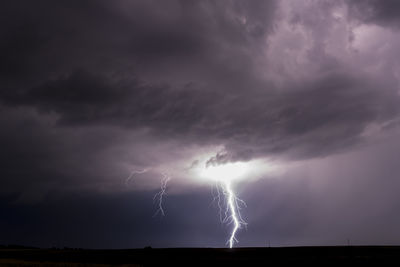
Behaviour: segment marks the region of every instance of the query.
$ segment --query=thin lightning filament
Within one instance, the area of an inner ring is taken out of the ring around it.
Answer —
[[[159,192],[154,195],[153,201],[156,203],[157,203],[158,208],[153,216],[154,217],[160,214],[165,217],[165,213],[163,207],[163,198],[166,192],[168,181],[169,183],[170,177],[167,173],[163,173],[162,175],[163,177],[161,181],[161,187]]]

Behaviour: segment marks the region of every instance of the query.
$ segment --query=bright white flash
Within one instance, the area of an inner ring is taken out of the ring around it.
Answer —
[[[227,181],[225,183],[225,187],[227,199],[227,205],[229,209],[230,213],[230,216],[226,217],[227,218],[229,223],[233,223],[234,227],[233,228],[228,243],[229,241],[229,247],[232,248],[234,244],[238,242],[236,238],[236,234],[237,230],[241,228],[242,226],[246,226],[247,224],[242,218],[240,213],[240,209],[239,202],[244,204],[245,205],[244,201],[243,201],[236,197],[236,196],[231,186],[231,182]]]
[[[230,181],[235,180],[243,176],[245,173],[247,169],[247,165],[246,164],[241,162],[236,162],[238,163],[228,163],[223,165],[209,166],[201,170],[201,176],[214,181]]]
[[[228,163],[228,164],[213,166],[209,166],[202,170],[200,174],[204,178],[211,179],[216,182],[217,194],[214,198],[217,202],[218,206],[220,210],[220,216],[221,222],[229,224],[233,224],[233,228],[231,232],[230,236],[227,242],[230,248],[232,248],[234,244],[238,242],[236,238],[236,234],[238,230],[247,224],[242,218],[240,211],[241,205],[246,206],[245,202],[237,197],[232,187],[232,181],[239,178],[244,175],[247,169],[246,164],[242,163]],[[224,197],[226,207],[225,212],[223,217],[222,214],[221,193]]]

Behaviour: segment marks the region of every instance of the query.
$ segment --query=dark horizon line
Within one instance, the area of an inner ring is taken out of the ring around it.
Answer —
[[[227,247],[196,247],[192,246],[182,247],[156,247],[148,246],[132,248],[93,248],[71,247],[67,246],[59,247],[55,246],[49,247],[41,247],[24,245],[14,244],[9,244],[5,245],[0,243],[0,249],[24,249],[47,250],[98,250],[114,251],[133,250],[146,250],[150,249],[155,250],[166,250],[189,249],[215,249],[238,250],[238,249],[242,250],[251,249],[286,248],[332,248],[351,247],[380,248],[378,247],[387,248],[391,247],[394,248],[400,248],[400,244],[396,245],[375,244],[361,245],[354,244],[340,245],[299,245],[265,246],[251,246],[235,247],[231,248]]]

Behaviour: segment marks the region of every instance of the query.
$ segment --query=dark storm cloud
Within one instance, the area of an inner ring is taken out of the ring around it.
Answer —
[[[0,159],[3,165],[0,170],[1,182],[1,193],[11,193],[16,192],[20,193],[20,202],[40,201],[47,192],[57,188],[62,188],[67,191],[73,188],[83,188],[87,187],[96,188],[100,184],[110,179],[115,179],[114,183],[121,183],[122,173],[116,175],[115,170],[112,166],[112,158],[116,155],[109,151],[110,147],[118,147],[119,140],[125,139],[121,134],[117,139],[114,131],[97,128],[80,130],[76,129],[69,130],[60,128],[56,129],[52,127],[52,118],[37,116],[32,110],[21,109],[1,112],[0,120],[2,127],[0,134],[0,144],[2,148],[0,152]]]
[[[33,106],[44,112],[55,112],[61,116],[60,122],[73,125],[92,124],[112,124],[130,127],[148,127],[167,132],[171,130],[179,132],[191,126],[205,115],[204,109],[213,105],[214,98],[220,98],[222,94],[201,91],[197,89],[190,89],[190,84],[182,90],[174,90],[167,86],[156,86],[141,84],[134,79],[115,81],[102,76],[89,73],[82,71],[78,71],[67,77],[48,82],[41,86],[32,89],[21,95],[8,96],[6,101],[12,105],[28,105]]]
[[[290,90],[282,93],[262,88],[257,90],[248,89],[238,92],[193,88],[189,85],[184,88],[175,89],[164,86],[156,86],[141,84],[135,80],[129,81],[111,81],[106,78],[83,72],[77,72],[68,77],[53,81],[27,91],[25,94],[9,97],[8,104],[31,105],[45,112],[54,112],[60,116],[59,122],[74,125],[109,124],[133,128],[148,128],[155,135],[168,139],[177,137],[188,142],[199,143],[223,143],[231,155],[225,155],[222,160],[247,160],[253,157],[273,156],[289,153],[289,157],[306,158],[326,155],[358,143],[364,130],[368,123],[388,120],[398,115],[398,98],[395,91],[387,90],[379,91],[375,89],[378,85],[371,81],[366,82],[342,73],[335,74],[301,85],[295,90]]]
[[[349,0],[350,11],[350,15],[355,17],[363,22],[370,23],[374,23],[383,26],[387,26],[397,28],[399,28],[400,24],[400,17],[399,13],[400,9],[400,4],[398,1],[394,0],[381,1],[377,0]]]
[[[338,63],[331,66],[329,74],[321,73],[309,81],[293,82],[283,88],[278,88],[272,83],[262,82],[254,73],[254,58],[260,55],[262,46],[268,46],[265,37],[274,32],[273,23],[276,5],[273,1],[258,1],[251,4],[233,1],[228,4],[192,1],[173,1],[158,3],[134,1],[101,2],[62,2],[42,1],[38,3],[14,1],[2,3],[3,21],[0,31],[2,36],[2,88],[0,96],[6,107],[30,106],[44,114],[52,114],[58,117],[58,125],[80,126],[107,125],[121,126],[131,130],[146,128],[155,137],[167,140],[178,138],[185,143],[223,144],[226,148],[224,160],[246,160],[250,158],[281,155],[291,158],[306,158],[330,154],[358,143],[365,126],[391,119],[397,115],[397,92],[381,80],[372,81],[363,74],[341,71]],[[313,32],[313,37],[318,40],[309,54],[311,59],[322,65],[330,61],[323,49],[324,40],[315,22],[303,19],[300,11],[292,23],[304,25]],[[164,81],[155,78],[164,74],[171,77]],[[178,80],[175,73],[181,73]]]
[[[260,82],[250,71],[243,68],[230,69],[232,65],[243,64],[251,68],[253,54],[261,44],[262,37],[272,31],[271,20],[275,6],[273,2],[260,1],[250,4],[232,2],[226,7],[219,3],[190,1],[152,4],[141,2],[88,2],[81,5],[74,2],[48,3],[23,5],[18,2],[8,4],[3,12],[16,13],[2,29],[6,42],[2,53],[8,58],[3,67],[14,73],[5,73],[1,96],[4,103],[13,106],[25,105],[34,107],[43,112],[54,112],[60,116],[59,122],[71,125],[111,124],[131,128],[147,128],[154,135],[169,139],[178,137],[186,142],[220,144],[225,146],[232,160],[239,160],[290,153],[289,157],[305,158],[328,154],[361,141],[359,136],[368,123],[389,119],[396,115],[397,98],[392,90],[377,91],[373,86],[381,86],[378,81],[372,86],[362,77],[336,71],[317,78],[313,81],[293,84],[282,93],[271,84]],[[140,70],[140,65],[165,65],[168,71],[179,71],[191,67],[199,70],[201,81],[192,81],[192,73],[180,77],[187,85],[179,85],[174,81],[160,82],[145,80],[166,69]]]
[[[2,38],[2,78],[16,78],[47,79],[53,75],[69,73],[78,68],[88,68],[92,71],[126,72],[139,64],[141,68],[155,68],[159,65],[171,65],[176,69],[181,64],[193,65],[192,60],[197,59],[200,64],[219,65],[214,58],[218,53],[227,60],[240,62],[246,54],[246,45],[263,36],[270,30],[274,6],[273,1],[258,1],[250,5],[235,0],[226,4],[200,1],[171,1],[158,2],[132,1],[86,1],[82,2],[72,1],[42,1],[35,3],[24,1],[2,1],[2,23],[0,27]],[[239,17],[247,18],[245,25],[239,21]],[[236,53],[234,59],[228,59],[232,53]]]
[[[395,132],[399,116],[397,37],[386,32],[379,35],[367,27],[372,24],[396,27],[398,4],[394,1],[207,1],[186,0],[150,1],[16,1],[0,2],[0,161],[0,193],[13,196],[0,207],[7,218],[0,221],[3,230],[16,225],[3,240],[49,245],[57,234],[57,224],[70,239],[62,245],[108,247],[156,245],[162,246],[219,244],[214,237],[221,231],[221,241],[225,236],[217,221],[201,222],[215,216],[215,212],[198,207],[209,199],[201,189],[189,195],[181,192],[171,195],[166,208],[171,215],[162,226],[150,219],[153,209],[147,198],[159,184],[156,170],[143,175],[124,188],[124,180],[133,169],[167,165],[173,167],[197,153],[202,156],[206,147],[223,148],[207,161],[209,165],[268,157],[287,164],[303,159],[317,169],[315,159],[336,166],[331,157],[360,148],[375,127],[379,137],[385,130]],[[307,166],[292,173],[282,175],[280,182],[260,182],[253,197],[251,184],[240,192],[250,199],[249,221],[255,228],[249,228],[247,245],[264,244],[268,238],[258,234],[263,232],[282,243],[294,236],[305,242],[306,234],[317,235],[333,225],[324,218],[330,212],[335,215],[342,209],[344,215],[357,221],[350,213],[364,206],[352,196],[353,187],[346,197],[354,206],[335,205],[335,199],[340,198],[343,187],[335,187],[336,175],[334,167],[319,175],[309,174]],[[72,224],[83,226],[74,233],[90,232],[86,238],[74,237],[62,218],[70,218]],[[315,176],[333,178],[316,193],[308,189],[319,180]],[[369,173],[378,168],[390,187],[392,176],[371,163]],[[326,226],[317,233],[309,229],[315,220]],[[363,183],[350,175],[341,175],[359,188]],[[119,228],[121,221],[123,230],[107,232],[103,238],[95,238],[96,233]],[[358,161],[357,169],[363,169],[363,155],[348,159]],[[199,158],[191,158],[186,167],[200,165]],[[319,203],[320,195],[330,193],[328,202]],[[378,185],[377,175],[368,178],[374,188]],[[132,190],[132,196],[124,197],[120,190]],[[134,242],[127,241],[124,233],[132,234]],[[272,217],[274,221],[268,221],[268,233],[263,222]],[[24,220],[32,222],[28,226],[16,222]],[[331,233],[345,235],[343,228]],[[21,230],[34,234],[27,239]],[[35,202],[31,212],[25,204]],[[88,221],[86,211],[94,211]],[[399,172],[393,164],[387,168]],[[373,203],[365,195],[361,200]],[[299,176],[299,183],[289,179]],[[312,236],[313,241],[325,239]],[[381,203],[391,203],[389,197]],[[121,203],[133,203],[131,208]],[[195,215],[187,211],[198,209]],[[264,205],[258,205],[260,196]],[[365,211],[366,219],[372,215]],[[118,221],[108,221],[115,216]]]

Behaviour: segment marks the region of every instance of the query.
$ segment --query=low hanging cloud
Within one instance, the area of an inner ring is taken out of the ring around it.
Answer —
[[[243,1],[157,0],[141,1],[113,0],[50,1],[5,0],[0,4],[0,213],[5,215],[0,220],[0,243],[18,243],[46,246],[104,247],[109,248],[155,246],[224,246],[225,237],[211,202],[208,186],[193,180],[190,171],[198,168],[238,161],[262,162],[265,173],[254,171],[254,177],[235,183],[237,194],[249,204],[242,214],[249,223],[248,231],[240,231],[240,244],[246,246],[264,246],[268,240],[273,245],[342,245],[349,239],[360,244],[399,244],[395,232],[400,220],[394,211],[398,211],[398,158],[400,59],[398,48],[400,44],[398,2],[393,0],[347,0],[329,1],[265,0]],[[152,197],[160,185],[162,171],[171,171],[172,178],[166,192],[165,218],[153,218]]]
[[[155,151],[151,144],[165,144],[161,155],[193,146],[209,146],[222,147],[223,151],[208,159],[210,164],[265,158],[284,160],[297,160],[324,157],[350,150],[364,142],[366,129],[372,125],[385,125],[399,117],[398,92],[394,60],[383,63],[374,61],[375,57],[387,59],[396,57],[392,53],[395,48],[387,48],[382,56],[374,54],[371,48],[361,47],[358,41],[366,36],[352,23],[356,19],[361,23],[387,25],[394,23],[395,15],[386,14],[394,2],[322,1],[301,4],[291,1],[253,1],[249,3],[230,1],[223,3],[172,0],[163,2],[125,1],[85,1],[81,3],[42,1],[38,3],[7,1],[3,2],[0,31],[3,38],[1,53],[1,83],[0,102],[7,115],[2,118],[5,125],[11,121],[31,121],[26,131],[39,131],[37,145],[32,150],[41,151],[34,166],[46,165],[47,158],[57,159],[61,162],[70,162],[75,153],[62,150],[47,150],[51,143],[67,143],[98,164],[100,159],[93,154],[92,146],[78,140],[88,140],[93,132],[99,136],[98,153],[109,159],[114,146],[123,147],[126,141],[126,149],[105,164],[116,167],[118,160],[137,166],[146,166],[163,163],[162,156],[149,156]],[[28,140],[22,126],[17,126],[21,147]],[[74,166],[78,173],[85,173],[86,166],[77,162]],[[136,145],[142,149],[127,152],[130,145]],[[94,171],[86,176],[97,176],[99,172]],[[48,176],[60,176],[59,171]],[[375,69],[371,62],[379,63]],[[20,164],[27,164],[19,157]],[[13,136],[11,129],[6,135]]]
[[[230,161],[250,159],[254,157],[267,157],[284,156],[290,158],[311,158],[337,152],[360,142],[365,128],[372,123],[382,123],[398,116],[398,96],[396,91],[386,89],[378,91],[373,81],[357,79],[345,73],[333,74],[282,92],[267,88],[243,90],[239,91],[202,89],[189,85],[183,88],[175,88],[145,84],[141,84],[135,80],[129,81],[113,81],[104,77],[84,72],[77,72],[65,78],[48,82],[23,93],[8,96],[5,101],[10,105],[21,105],[34,107],[42,113],[56,113],[59,117],[57,124],[72,127],[82,125],[107,125],[123,127],[127,129],[148,129],[150,134],[166,141],[177,138],[189,143],[222,144],[230,155]]]

